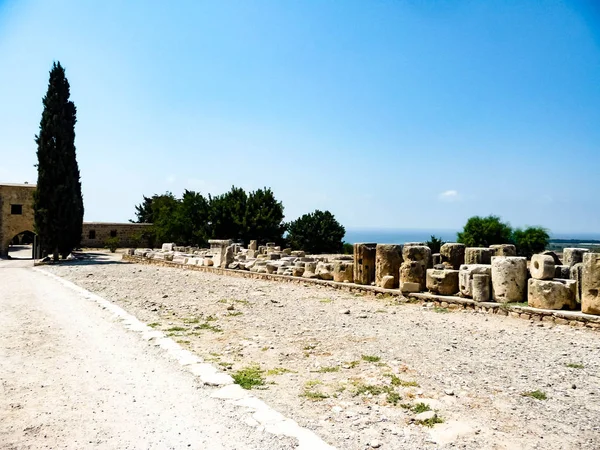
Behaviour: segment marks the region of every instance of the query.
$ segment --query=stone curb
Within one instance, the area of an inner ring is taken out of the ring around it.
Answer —
[[[569,311],[538,309],[526,306],[513,305],[491,302],[476,302],[470,299],[450,296],[442,296],[425,293],[411,293],[409,297],[422,302],[431,302],[435,307],[446,308],[450,310],[463,310],[478,311],[490,314],[495,314],[534,321],[550,322],[561,325],[568,325],[576,327],[583,327],[595,330],[600,330],[600,316],[591,315],[576,311]]]
[[[284,435],[298,440],[298,448],[304,450],[335,450],[335,448],[326,443],[313,432],[298,425],[294,420],[287,418],[233,382],[231,376],[219,370],[211,364],[205,362],[202,358],[183,348],[177,343],[162,332],[153,329],[117,305],[71,282],[35,266],[32,270],[54,279],[68,288],[80,294],[84,298],[96,303],[102,308],[106,309],[123,322],[126,329],[141,333],[141,338],[163,349],[168,357],[173,359],[185,369],[200,379],[204,385],[220,387],[210,396],[243,408],[249,415],[245,417],[244,421],[247,425],[257,427],[262,430],[277,435]]]
[[[128,262],[191,270],[235,277],[255,279],[302,284],[309,284],[325,286],[354,293],[359,292],[370,294],[379,297],[386,295],[411,300],[415,302],[424,303],[432,302],[435,307],[447,308],[451,310],[468,310],[513,317],[528,320],[550,322],[562,325],[570,325],[576,327],[584,327],[589,329],[600,330],[600,316],[585,314],[579,311],[564,311],[537,309],[525,306],[510,305],[492,302],[476,302],[471,299],[452,296],[444,296],[425,293],[412,293],[404,296],[399,289],[384,289],[380,287],[315,279],[273,274],[258,273],[246,271],[184,264],[161,260],[156,260],[123,254],[122,259]]]

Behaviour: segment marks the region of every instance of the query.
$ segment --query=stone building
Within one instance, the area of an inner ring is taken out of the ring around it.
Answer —
[[[33,194],[37,185],[29,184],[20,184],[0,183],[0,258],[8,255],[9,247],[14,238],[26,232],[33,234],[34,228]],[[95,248],[105,247],[106,240],[111,237],[119,237],[119,247],[136,246],[148,246],[147,238],[144,237],[152,224],[122,223],[83,222],[83,229],[81,246]]]
[[[33,233],[34,216],[33,205],[33,196],[36,186],[27,184],[11,184],[5,183],[0,185],[0,256],[7,256],[10,243],[16,236],[25,232],[29,232]]]
[[[119,238],[119,247],[144,247],[148,246],[148,240],[145,236],[152,224],[144,223],[116,223],[94,222],[84,222],[83,225],[81,247],[96,248],[104,247],[108,238]]]

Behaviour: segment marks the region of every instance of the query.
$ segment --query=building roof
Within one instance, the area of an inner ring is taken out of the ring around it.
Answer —
[[[83,222],[84,225],[91,225],[112,226],[130,226],[134,225],[137,226],[150,226],[153,224],[151,223],[143,223],[121,222]]]
[[[0,183],[0,187],[4,186],[19,187],[27,187],[36,188],[36,184],[22,183]]]

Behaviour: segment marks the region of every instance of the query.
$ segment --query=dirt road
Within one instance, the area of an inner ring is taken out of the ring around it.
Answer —
[[[271,449],[296,448],[297,442],[293,439],[274,435],[244,424],[238,408],[210,396],[216,388],[204,387],[192,375],[164,356],[162,350],[140,339],[139,335],[127,329],[107,311],[51,278],[33,270],[30,261],[0,261],[0,449],[52,448],[71,449],[99,448],[122,449]]]

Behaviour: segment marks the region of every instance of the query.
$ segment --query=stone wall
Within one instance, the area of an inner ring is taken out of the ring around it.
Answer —
[[[34,224],[33,199],[33,195],[36,185],[20,184],[0,184],[0,256],[7,256],[10,243],[15,236],[25,231],[29,231],[33,232]]]
[[[10,243],[15,236],[26,231],[34,232],[33,194],[37,185],[29,184],[0,184],[0,257],[7,256]],[[119,247],[148,246],[147,239],[140,239],[145,231],[149,231],[150,224],[123,223],[84,222],[81,246],[91,248],[104,248],[107,239],[112,236],[119,238]]]
[[[144,233],[150,230],[151,224],[143,223],[114,223],[92,222],[84,222],[81,243],[81,247],[86,248],[101,248],[105,247],[106,240],[113,236],[119,238],[119,247],[127,247],[148,246],[147,239],[142,238]]]

